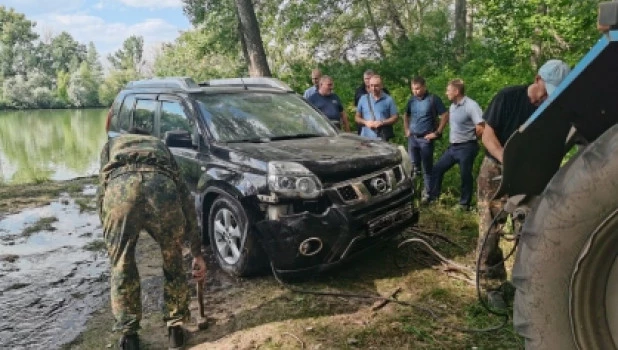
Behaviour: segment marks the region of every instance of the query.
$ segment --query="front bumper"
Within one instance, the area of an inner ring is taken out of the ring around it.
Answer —
[[[261,242],[275,269],[279,273],[302,272],[319,272],[337,265],[366,250],[387,241],[395,235],[418,221],[418,212],[412,205],[412,187],[406,183],[387,194],[376,197],[370,201],[352,204],[334,204],[320,214],[306,212],[288,215],[282,215],[276,220],[265,220],[258,222],[256,226]]]

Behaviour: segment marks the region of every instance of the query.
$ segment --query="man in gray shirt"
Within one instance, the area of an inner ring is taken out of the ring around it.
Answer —
[[[451,101],[448,115],[450,126],[449,141],[450,145],[433,167],[431,177],[429,201],[435,200],[439,197],[444,174],[457,163],[460,169],[461,184],[460,209],[469,210],[473,191],[473,179],[472,170],[475,158],[479,151],[478,138],[483,134],[484,124],[482,116],[482,111],[477,102],[466,96],[464,82],[459,79],[449,81],[446,91],[447,98]]]

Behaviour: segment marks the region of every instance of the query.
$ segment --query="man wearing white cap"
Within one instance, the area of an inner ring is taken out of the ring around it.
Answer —
[[[570,71],[569,66],[562,61],[553,59],[546,62],[539,70],[532,84],[506,87],[495,95],[483,116],[485,127],[482,137],[482,141],[486,149],[485,157],[480,168],[477,182],[479,219],[479,236],[480,272],[489,279],[505,280],[506,272],[502,263],[503,255],[499,245],[499,236],[493,226],[482,249],[480,245],[483,238],[490,228],[494,217],[500,213],[506,198],[491,200],[501,182],[494,180],[502,174],[503,146],[511,135],[530,117],[539,105],[550,96]]]

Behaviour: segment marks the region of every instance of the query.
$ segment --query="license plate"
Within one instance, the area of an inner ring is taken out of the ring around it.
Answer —
[[[411,207],[409,208],[407,207],[394,212],[391,212],[377,218],[373,219],[368,222],[368,230],[369,236],[373,236],[377,235],[381,233],[385,230],[401,222],[405,221],[409,219],[413,216],[413,212]]]

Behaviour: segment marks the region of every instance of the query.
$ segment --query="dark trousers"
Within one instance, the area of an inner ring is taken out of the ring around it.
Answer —
[[[431,178],[431,182],[430,199],[437,199],[440,195],[443,178],[445,173],[454,165],[458,164],[460,169],[461,185],[460,205],[470,206],[473,192],[473,178],[472,171],[475,157],[478,154],[479,148],[477,141],[471,141],[457,144],[451,144],[433,167]]]
[[[411,136],[408,139],[408,152],[411,158],[412,164],[413,162],[415,172],[420,173],[421,165],[422,164],[425,193],[429,194],[430,190],[431,177],[433,166],[434,143],[421,137]]]

